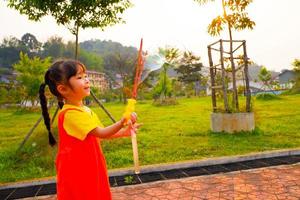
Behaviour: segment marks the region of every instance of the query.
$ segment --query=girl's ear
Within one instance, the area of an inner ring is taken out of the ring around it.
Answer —
[[[59,84],[61,85],[57,85],[57,91],[63,96],[65,96],[68,92],[68,87],[64,86],[66,85]]]

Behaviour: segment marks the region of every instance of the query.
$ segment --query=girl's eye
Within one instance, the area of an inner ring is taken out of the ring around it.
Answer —
[[[81,75],[77,76],[77,79],[82,79],[85,78],[83,79],[87,78],[87,75]]]

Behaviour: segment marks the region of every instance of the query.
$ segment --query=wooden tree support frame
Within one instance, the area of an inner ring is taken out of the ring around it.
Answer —
[[[246,107],[246,112],[251,112],[251,95],[249,83],[248,66],[248,60],[246,48],[246,40],[219,40],[209,45],[208,46],[208,54],[210,69],[211,88],[212,94],[211,92],[213,112],[217,112],[216,90],[221,88],[223,92],[224,110],[229,113],[228,97],[227,93],[226,80],[226,73],[224,63],[225,58],[223,54],[230,54],[232,61],[235,59],[242,59],[244,64],[236,69],[232,65],[232,76],[235,77],[235,72],[238,70],[242,70],[244,78],[245,85]],[[230,52],[224,50],[224,43],[229,43],[231,42],[238,45],[235,49]],[[219,52],[219,63],[213,63],[212,51],[216,51]],[[222,85],[217,85],[216,81],[217,75],[217,70],[221,70]],[[232,55],[242,48],[243,56],[239,57],[237,56],[235,57]],[[238,111],[238,100],[236,94],[235,105]],[[233,85],[236,85],[236,81],[233,77]],[[233,95],[236,91],[233,91]],[[221,68],[216,68],[219,67]]]

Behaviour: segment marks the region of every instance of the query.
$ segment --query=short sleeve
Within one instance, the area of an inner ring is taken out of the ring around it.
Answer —
[[[87,112],[86,112],[79,110],[69,110],[65,113],[63,126],[68,135],[72,136],[80,140],[84,140],[90,131],[91,131],[97,127],[102,125],[99,120],[97,116],[93,113],[93,115],[92,115]]]

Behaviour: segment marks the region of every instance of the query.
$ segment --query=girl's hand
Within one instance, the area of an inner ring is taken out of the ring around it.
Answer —
[[[121,125],[122,123],[124,127],[125,126],[131,124],[135,124],[137,120],[137,114],[134,112],[133,111],[130,115],[130,119],[128,121],[127,119],[123,117],[121,120]]]
[[[137,120],[137,113],[133,112],[132,112],[130,116],[131,117],[130,121],[131,119],[132,124],[135,124]]]
[[[124,132],[124,136],[127,137],[131,136],[132,134],[136,134],[138,132],[138,128],[143,125],[139,123],[136,123],[132,124],[131,121],[125,129]]]

